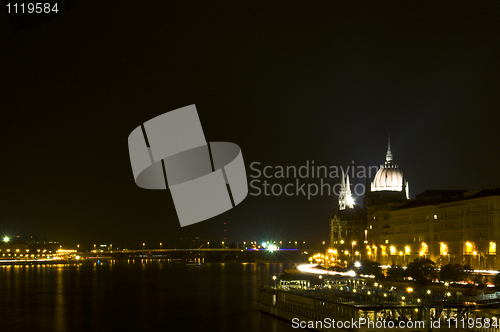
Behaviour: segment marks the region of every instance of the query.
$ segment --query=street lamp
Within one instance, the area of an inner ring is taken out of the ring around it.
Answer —
[[[338,252],[336,248],[335,250],[333,250],[334,255],[335,253],[335,266],[337,264],[338,260]]]
[[[276,290],[276,276],[271,277],[273,278],[274,282],[274,287]]]
[[[355,240],[354,242],[353,240],[351,244],[352,244],[352,252],[354,252],[354,247],[356,244]],[[353,258],[354,260],[354,257]]]
[[[427,248],[427,244],[423,242],[422,245],[422,249],[420,254],[422,257],[423,255],[425,259],[426,258]]]
[[[7,236],[4,236],[3,238],[3,242],[8,243],[10,240],[11,239]]]
[[[479,253],[475,251],[474,250],[473,255],[476,256],[477,254],[478,258],[478,263],[480,269],[481,267],[481,262],[480,253]]]
[[[376,261],[377,261],[378,257],[378,247],[374,245],[373,244],[372,248],[374,252],[373,256],[372,257],[373,260]]]
[[[145,248],[145,243],[143,243],[143,251]]]
[[[160,249],[162,249],[162,242],[160,242]]]

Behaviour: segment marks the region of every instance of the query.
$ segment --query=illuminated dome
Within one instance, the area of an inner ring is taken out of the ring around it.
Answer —
[[[392,165],[388,168],[383,166],[377,171],[376,175],[372,184],[372,191],[390,190],[391,191],[401,191],[403,188],[403,183],[404,179],[403,174],[397,167],[396,165]]]
[[[400,192],[404,190],[406,191],[406,198],[409,198],[408,182],[404,179],[403,172],[399,170],[398,166],[393,163],[393,158],[392,153],[390,147],[390,139],[389,139],[385,165],[381,165],[375,176],[374,180],[371,185],[371,192],[380,191],[398,191]]]

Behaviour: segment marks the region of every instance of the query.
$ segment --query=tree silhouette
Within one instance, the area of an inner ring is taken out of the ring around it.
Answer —
[[[364,274],[369,275],[373,275],[375,276],[375,280],[378,281],[384,278],[384,276],[382,272],[382,268],[380,267],[380,263],[376,261],[364,260],[361,264],[361,272]]]
[[[436,270],[436,263],[431,260],[427,258],[417,258],[408,264],[406,271],[406,275],[412,278],[419,286],[423,286],[427,285],[431,283],[433,279],[438,279],[438,273]]]
[[[464,267],[459,264],[454,264],[450,263],[441,267],[441,269],[439,273],[439,276],[440,280],[448,282],[456,282],[464,280],[465,275],[464,274]]]
[[[401,265],[393,265],[388,269],[387,270],[387,280],[390,281],[394,282],[399,281],[403,281],[405,276],[405,271],[402,267]]]
[[[500,287],[500,273],[499,273],[495,276],[494,280],[494,284],[497,288]]]

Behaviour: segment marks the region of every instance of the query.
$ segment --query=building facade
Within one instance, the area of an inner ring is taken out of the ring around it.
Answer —
[[[405,204],[397,203],[389,203],[378,206],[372,206],[368,208],[368,227],[373,230],[369,233],[369,244],[373,258],[384,264],[394,264],[405,265],[412,260],[419,257],[429,258],[439,265],[443,265],[448,263],[467,264],[477,269],[493,269],[498,270],[500,267],[496,259],[496,246],[500,239],[500,189],[464,192],[466,191],[427,191],[418,196],[416,200]]]

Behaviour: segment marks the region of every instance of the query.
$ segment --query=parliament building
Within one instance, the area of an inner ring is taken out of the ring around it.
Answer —
[[[402,172],[394,162],[389,142],[385,163],[379,169],[365,194],[364,209],[353,205],[348,180],[342,179],[343,190],[339,196],[339,204],[331,219],[330,226],[330,247],[341,251],[340,244],[356,243],[352,250],[357,250],[360,257],[378,261],[384,265],[396,264],[405,266],[411,261],[419,257],[429,258],[439,265],[451,263],[471,265],[475,269],[500,269],[500,263],[496,259],[496,245],[500,240],[500,189],[488,189],[472,191],[460,190],[428,190],[416,196],[414,200],[409,199],[409,188],[408,183]]]

